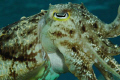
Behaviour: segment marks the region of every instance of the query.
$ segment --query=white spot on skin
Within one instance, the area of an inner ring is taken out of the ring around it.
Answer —
[[[97,59],[94,60],[97,64],[98,60]]]
[[[27,51],[28,56],[31,52],[31,50],[27,50]]]
[[[90,55],[90,58],[92,58],[92,55]]]
[[[110,60],[107,58],[104,59],[106,63]]]
[[[74,54],[74,52],[71,52],[72,57]]]
[[[42,49],[42,48],[41,44],[37,44],[35,47],[35,50],[33,50],[33,53],[35,53]]]
[[[114,45],[115,48],[119,47],[117,46],[119,45]]]
[[[43,59],[42,60],[42,55],[39,55],[42,53],[37,53],[37,56],[36,54],[35,58],[37,62],[37,64],[42,63]]]
[[[27,18],[24,16],[20,18],[21,20]]]
[[[82,60],[80,60],[76,63],[80,65],[82,64]]]
[[[85,53],[89,50],[87,48],[83,48],[83,49]]]
[[[86,75],[90,77],[91,79],[92,75],[88,70],[86,74]]]

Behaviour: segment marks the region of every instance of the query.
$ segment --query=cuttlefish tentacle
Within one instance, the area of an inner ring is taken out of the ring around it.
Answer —
[[[97,52],[97,50],[93,49],[93,47],[91,47],[91,44],[88,43],[85,43],[85,45],[88,50],[88,53],[91,53],[93,55],[93,57],[95,57],[95,63],[98,63],[101,65],[105,68],[105,70],[108,70],[108,72],[109,72],[117,76],[117,77],[120,78],[120,69],[119,69],[119,65],[117,64],[117,61],[116,61],[109,56],[105,57],[105,55],[103,56],[103,55],[99,55],[99,52]],[[85,39],[84,41],[87,40]],[[107,61],[109,61],[107,62]],[[113,66],[114,65],[114,67]],[[87,42],[87,41],[86,41]],[[98,54],[97,53],[98,53]],[[110,62],[110,63],[109,62]]]
[[[92,44],[87,43],[87,40],[85,44],[84,42],[85,48],[86,49],[82,48],[82,49],[78,46],[79,44],[77,41],[78,45],[76,43],[72,43],[68,42],[66,44],[68,43],[69,45],[69,46],[67,45],[64,44],[64,47],[63,44],[64,43],[66,42],[59,42],[59,40],[55,40],[55,43],[58,48],[63,55],[64,55],[66,64],[68,67],[70,71],[71,72],[77,77],[81,80],[81,79],[90,80],[96,80],[95,75],[94,77],[93,71],[90,70],[92,70],[92,66],[94,63],[98,63],[104,67],[106,71],[107,69],[108,71],[109,72],[115,75],[120,78],[120,72],[119,74],[120,70],[119,67],[116,63],[116,61],[113,62],[113,60],[110,60],[110,65],[109,62],[107,64],[106,60],[103,60],[100,55],[96,54],[96,51],[92,48],[94,47],[89,46]],[[70,49],[70,45],[73,48],[71,49]],[[79,51],[82,50],[83,50],[83,52]],[[83,71],[82,73],[82,69],[84,69]],[[84,41],[86,40],[85,38]],[[66,41],[68,41],[67,39]],[[84,57],[85,56],[87,57]]]
[[[100,37],[99,37],[96,35],[90,35],[89,33],[85,33],[90,36],[85,36],[87,37],[89,42],[92,43],[93,47],[95,47],[95,49],[96,49],[100,52],[101,52],[106,55],[113,56],[119,55],[120,53],[120,47],[111,43],[108,39],[104,39]],[[94,40],[94,37],[96,37],[96,40]],[[93,34],[94,34],[94,33],[93,32]],[[101,41],[101,39],[102,39],[102,40]],[[100,46],[97,46],[98,45]]]
[[[94,67],[98,67],[97,68],[103,75],[106,80],[114,80],[113,75],[104,69],[104,67],[98,65],[98,63],[93,64],[96,66]]]
[[[109,68],[107,69],[107,68],[105,68],[105,66],[103,66],[103,67],[105,71],[107,71],[113,74],[113,75],[116,75],[117,77],[120,78],[119,76],[120,76],[120,66],[114,58],[110,56],[106,56],[104,54],[100,56],[104,60],[104,62],[106,62],[108,66],[109,65],[112,69],[110,70]],[[99,65],[99,63],[97,63],[99,66],[102,66],[102,65]],[[115,72],[111,72],[111,70]],[[116,72],[115,74],[113,73]],[[117,73],[117,74],[116,74]]]
[[[59,42],[59,40],[56,40],[54,41],[56,45],[60,51],[64,56],[66,65],[68,66],[69,71],[75,75],[79,80],[97,80],[93,70],[92,67],[92,66],[94,62],[91,57],[91,60],[89,55],[88,57],[88,54],[85,53],[78,50],[79,49],[80,49],[79,43],[72,43],[72,42],[68,40],[64,41],[60,42],[62,41]]]
[[[81,38],[74,36],[74,38],[73,39],[68,37],[66,39],[66,36],[63,37],[59,39],[59,38],[54,40],[54,44],[57,46],[60,51],[64,56],[66,64],[68,67],[70,71],[71,72],[77,77],[81,80],[82,79],[86,79],[86,80],[90,79],[92,80],[96,80],[96,78],[93,73],[94,72],[90,70],[92,70],[92,65],[95,63],[100,63],[105,69],[114,74],[118,77],[120,78],[119,71],[117,74],[117,71],[113,69],[112,68],[112,67],[107,64],[101,57],[101,56],[97,54],[97,50],[93,48],[91,44],[87,41],[87,39],[81,36]],[[84,68],[88,70],[84,70],[83,74],[81,71],[83,71],[80,69],[84,69]],[[58,36],[56,35],[50,34],[53,38],[53,36],[56,37]],[[77,32],[73,33],[76,35],[77,35]],[[62,35],[63,32],[59,32]],[[56,33],[57,33],[57,32],[53,32]]]
[[[103,53],[103,54],[111,56],[115,56],[120,54],[120,47],[111,43],[108,39],[105,39],[102,41],[98,39],[99,46],[98,47],[99,50],[97,50]],[[102,45],[99,44],[102,43]]]
[[[104,55],[99,56],[104,60],[105,63],[106,61],[107,65],[108,65],[112,68],[111,70],[107,68],[105,68],[107,67],[102,65],[98,62],[99,63],[95,63],[95,65],[100,71],[104,76],[106,79],[106,80],[113,80],[113,78],[111,74],[116,75],[117,75],[118,78],[120,75],[120,66],[117,62],[116,60],[109,56],[105,57],[107,56]],[[113,71],[117,73],[119,74],[114,74]],[[111,71],[112,70],[112,73]],[[109,78],[110,78],[111,79],[109,79]]]

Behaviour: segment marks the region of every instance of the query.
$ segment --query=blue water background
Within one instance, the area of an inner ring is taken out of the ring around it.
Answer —
[[[120,4],[120,0],[0,0],[0,28],[12,23],[19,20],[22,16],[26,16],[27,17],[35,14],[39,12],[40,12],[41,9],[43,9],[47,10],[49,6],[50,2],[52,4],[67,3],[69,2],[76,3],[80,4],[81,2],[84,3],[84,4],[88,10],[99,18],[106,23],[108,23],[112,22],[115,18],[117,14],[118,7]],[[68,73],[64,74],[63,74],[57,79],[60,80],[77,80],[77,78],[75,78],[72,74]],[[120,45],[120,37],[118,37],[116,38],[110,39],[110,41],[111,41],[115,44]],[[97,78],[100,74],[96,68],[94,68],[94,70],[97,76]],[[120,61],[119,58],[120,56],[116,56],[117,61]]]

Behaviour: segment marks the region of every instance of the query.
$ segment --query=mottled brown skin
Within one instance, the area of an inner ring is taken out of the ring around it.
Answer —
[[[41,37],[42,45],[44,49],[45,49],[48,53],[51,46],[51,52],[55,52],[60,51],[63,55],[65,59],[65,62],[70,72],[74,74],[79,80],[97,80],[93,70],[92,67],[94,65],[99,69],[106,79],[107,80],[112,80],[113,78],[111,74],[111,73],[119,78],[120,78],[120,70],[119,65],[112,56],[119,55],[120,53],[120,47],[113,45],[107,38],[111,37],[115,37],[120,35],[120,6],[118,10],[118,15],[115,20],[111,23],[110,24],[106,24],[100,20],[86,9],[83,4],[79,5],[80,4],[76,4],[68,3],[69,4],[65,4],[51,5],[48,12],[45,16],[45,21],[44,19],[45,24],[39,26],[42,27],[42,32],[39,34],[46,36],[45,38],[42,35]],[[70,13],[70,18],[67,20],[63,20],[63,21],[55,19],[54,18],[54,11],[59,14],[62,13]],[[50,38],[50,45],[48,46],[45,45],[46,41],[45,43],[44,39],[48,39],[49,40]],[[52,49],[52,48],[56,47],[57,48],[56,50],[52,50]]]
[[[62,54],[65,60],[65,63],[70,72],[76,76],[79,80],[97,80],[94,72],[92,68],[93,64],[94,65],[98,68],[105,78],[107,80],[111,80],[113,79],[112,74],[113,74],[119,78],[120,78],[120,70],[119,65],[112,56],[119,55],[120,53],[120,47],[114,45],[106,38],[112,37],[112,38],[120,35],[120,6],[118,10],[118,15],[115,20],[111,23],[110,24],[106,24],[101,21],[95,16],[88,11],[84,6],[83,4],[75,4],[69,3],[67,4],[63,4],[51,5],[47,13],[44,11],[35,15],[23,19],[17,22],[12,24],[5,27],[0,30],[0,67],[1,65],[0,70],[1,71],[0,75],[0,79],[5,80],[9,79],[16,80],[25,80],[29,78],[29,80],[34,78],[34,80],[36,80],[39,78],[43,80],[47,79],[47,75],[51,72],[50,68],[49,59],[48,53],[55,53]],[[56,10],[56,13],[65,13],[69,12],[70,14],[70,18],[64,21],[58,21],[54,19],[53,20],[53,15]],[[35,77],[39,71],[42,71],[39,76]],[[42,68],[46,68],[44,69],[42,70]],[[8,64],[5,63],[10,63]]]
[[[23,80],[30,79],[34,78],[37,74],[36,72],[40,70],[40,66],[44,65],[46,68],[47,71],[48,64],[47,60],[42,60],[42,58],[47,59],[47,56],[43,56],[43,54],[42,47],[36,51],[35,48],[37,47],[35,46],[42,43],[39,41],[38,40],[37,30],[37,26],[39,19],[48,11],[43,11],[37,14],[26,18],[24,17],[19,21],[7,26],[2,28],[0,31],[0,64],[0,80]],[[39,77],[41,77],[40,75]],[[43,75],[42,77],[44,77]],[[42,54],[39,54],[40,53]]]

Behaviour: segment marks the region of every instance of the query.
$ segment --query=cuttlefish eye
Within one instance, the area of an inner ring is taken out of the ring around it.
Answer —
[[[65,21],[69,19],[70,15],[70,13],[69,12],[63,13],[58,13],[54,12],[53,15],[53,19],[59,21]]]

